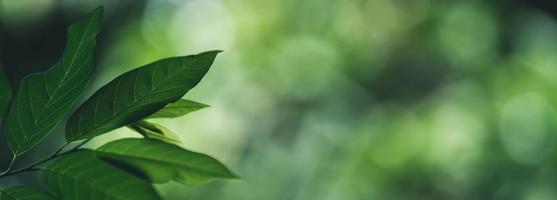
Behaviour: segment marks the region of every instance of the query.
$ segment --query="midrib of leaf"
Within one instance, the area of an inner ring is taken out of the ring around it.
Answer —
[[[77,56],[80,53],[84,40],[88,39],[90,39],[85,36],[89,36],[89,33],[91,25],[94,20],[90,20],[87,25],[85,30],[81,38],[77,41],[78,45],[76,50],[74,54],[72,55],[72,59],[68,67],[64,68],[65,63],[63,57],[61,60],[61,67],[65,69],[64,75],[63,76],[57,85],[56,89],[54,90],[53,95],[50,95],[49,91],[46,87],[45,83],[45,90],[49,96],[49,99],[46,104],[41,110],[38,115],[39,118],[45,110],[55,103],[57,101],[52,101],[54,97],[58,92],[62,85],[64,85],[69,73],[74,67],[75,61]],[[85,60],[86,61],[92,56],[90,55],[89,54]],[[36,116],[34,125],[38,124],[37,122],[37,118]],[[78,87],[79,86],[75,86],[75,87],[69,90],[70,91],[76,87]],[[32,105],[31,103],[31,108],[33,111]],[[42,75],[46,76],[46,73]],[[46,82],[46,78],[45,77],[45,82]]]
[[[19,106],[20,106],[20,102],[16,101],[16,103],[17,111],[16,111],[18,119],[18,123],[21,131],[22,131],[24,138],[24,143],[27,139],[27,134],[26,134],[22,124],[21,116],[20,111],[21,110]],[[21,148],[21,143],[17,143],[19,142],[16,140],[14,140],[15,143],[19,150],[20,146]],[[11,131],[8,131],[9,134],[12,134]]]
[[[90,61],[93,57],[92,52],[94,51],[95,43],[94,38],[96,34],[92,29],[93,24],[98,21],[93,18],[89,18],[87,24],[82,24],[76,27],[72,25],[68,28],[66,48],[62,54],[61,58],[53,67],[46,71],[28,75],[24,80],[27,88],[22,88],[21,94],[28,96],[23,100],[17,100],[14,107],[17,109],[14,114],[18,122],[9,130],[19,130],[18,137],[9,131],[10,137],[16,138],[10,142],[14,145],[13,151],[20,153],[21,149],[25,149],[33,141],[40,141],[45,136],[41,133],[48,133],[54,124],[48,120],[55,116],[60,115],[62,110],[67,108],[77,99],[73,98],[67,98],[74,95],[77,89],[85,84],[89,80],[75,76],[87,70],[89,65],[95,65]],[[33,98],[31,90],[31,82],[38,82],[39,85],[42,80],[46,99],[37,104],[37,100]],[[21,109],[23,107],[29,109],[31,119],[23,125]],[[91,45],[91,52],[87,52],[83,50],[86,42]],[[83,68],[78,68],[77,62],[79,57],[83,62]],[[50,75],[62,77],[51,80],[48,79]],[[69,81],[74,81],[75,84],[69,85]],[[59,106],[53,108],[54,104]],[[65,91],[61,90],[66,87]]]
[[[112,109],[113,114],[114,115],[109,118],[101,122],[97,122],[96,119],[96,114],[97,110],[95,107],[94,112],[94,119],[95,125],[91,128],[87,130],[83,131],[81,131],[82,117],[84,115],[79,115],[78,123],[77,128],[79,132],[89,133],[89,132],[98,128],[99,126],[99,124],[105,124],[121,116],[127,114],[128,111],[132,108],[141,108],[149,105],[140,105],[142,104],[137,105],[135,104],[140,103],[142,103],[138,101],[134,101],[133,103],[128,106],[127,106],[120,112],[116,114],[114,114],[114,109]],[[153,93],[150,95],[154,95],[157,93]]]
[[[57,175],[55,176],[65,177],[73,180],[74,184],[74,189],[75,187],[76,189],[75,185],[78,181],[81,184],[88,185],[91,190],[98,191],[103,191],[101,187],[100,189],[97,185],[93,183],[100,181],[98,180],[104,180],[101,178],[106,178],[110,176],[106,176],[99,178],[98,178],[93,181],[83,181],[79,179],[79,175],[73,176],[69,175],[65,172],[70,170],[66,169],[65,171],[56,172],[56,170],[54,170],[46,168],[41,170],[55,174]],[[60,185],[62,185],[61,181],[59,177],[57,177],[57,179]],[[107,193],[109,192],[103,192],[104,195],[112,196]],[[87,170],[96,170],[96,168],[91,168]],[[81,171],[84,172],[90,172],[88,171]]]
[[[20,113],[18,112],[22,109],[19,109],[19,102],[18,104],[18,109],[17,113],[18,119],[18,123],[20,127],[21,132],[25,134],[23,134],[24,138],[24,142],[23,143],[27,142],[28,139],[34,139],[39,138],[42,136],[39,134],[31,134],[31,136],[28,136],[28,134],[26,134],[26,132],[21,123]],[[58,108],[51,112],[39,121],[34,123],[33,126],[35,128],[41,124],[39,123],[42,123],[46,121],[50,115],[52,115],[59,110],[63,108],[62,106]],[[39,129],[35,131],[37,132],[41,132],[47,129],[48,128],[42,128],[44,129]],[[30,106],[31,109],[34,107]],[[21,146],[19,143],[18,146]],[[16,141],[15,141],[16,143],[18,142]]]
[[[46,186],[64,198],[71,199],[79,199],[71,195],[88,196],[84,199],[118,199],[122,200],[131,199],[137,199],[132,197],[138,197],[138,199],[159,199],[157,193],[153,190],[152,186],[129,173],[113,166],[97,158],[96,152],[89,150],[81,150],[67,155],[56,160],[45,167],[40,168],[45,174]],[[132,191],[136,186],[139,193],[147,196],[138,195]],[[117,188],[126,190],[124,191],[116,190]]]
[[[97,105],[95,105],[95,109],[93,110],[94,114],[93,118],[95,121],[93,127],[88,130],[84,131],[86,133],[87,133],[99,127],[98,124],[104,124],[113,120],[121,116],[122,115],[127,114],[129,110],[136,107],[140,108],[148,105],[141,105],[141,100],[137,99],[134,92],[138,82],[134,82],[134,86],[132,89],[134,100],[131,104],[127,106],[119,113],[115,114],[115,105],[112,109],[113,116],[112,116],[105,120],[101,122],[97,122],[96,119]],[[183,88],[184,87],[176,87],[170,88],[160,91],[155,91],[159,88],[151,81],[151,90],[148,95],[144,95],[140,98],[147,96],[154,96],[158,94],[166,92],[171,90]],[[81,129],[82,115],[79,115],[78,123],[77,128],[79,132],[82,132]],[[184,66],[183,68],[177,70],[176,73],[180,73],[188,68]],[[199,59],[196,57],[189,66],[193,66]],[[151,79],[153,81],[154,73],[156,65],[151,73]],[[117,99],[117,92],[116,94],[113,100],[113,105],[114,105]],[[173,78],[170,72],[166,72],[169,74],[168,79]],[[162,80],[161,82],[167,82],[170,80]],[[135,76],[135,81],[137,81],[138,75]],[[118,86],[121,81],[120,78],[118,81]],[[98,103],[99,98],[95,99]],[[183,59],[181,65],[183,65],[184,61]],[[135,104],[140,103],[139,106]],[[174,79],[170,81],[175,81]],[[161,85],[163,84],[159,84],[159,86]],[[180,79],[175,79],[178,80]]]
[[[168,81],[176,81],[176,80],[180,80],[180,79],[173,79],[174,77],[172,77],[172,74],[170,73],[170,61],[168,65],[169,65],[169,67],[167,67],[167,74],[169,75],[167,77],[169,78],[166,80],[162,80],[161,83],[168,82]],[[157,88],[158,86],[155,86],[153,79],[154,79],[154,69],[153,72],[151,73],[151,86],[152,86],[151,92],[153,92],[159,88]],[[193,66],[194,64],[196,64],[197,61],[199,60],[196,55],[196,57],[194,57],[194,59],[192,62],[189,66]],[[179,73],[183,71],[186,70],[187,67],[183,67],[177,70],[176,73]],[[180,87],[171,88],[166,90],[163,90],[163,91],[171,90],[172,89],[180,88]],[[184,66],[184,59],[182,59],[182,63],[179,65]],[[134,83],[134,90],[136,85],[138,84]],[[152,68],[155,69],[156,66]],[[168,80],[168,79],[173,79],[173,80]],[[159,84],[159,86],[164,84]]]
[[[205,170],[181,163],[172,162],[155,158],[151,157],[149,157],[149,159],[145,159],[147,158],[136,155],[111,152],[109,153],[104,151],[100,151],[96,153],[109,155],[111,154],[127,158],[136,159],[147,161],[155,162],[159,164],[165,165],[180,166],[186,167],[189,170],[211,175],[215,177],[222,177],[222,174],[220,174]],[[136,146],[132,146],[127,148],[127,150],[136,148]],[[160,152],[158,153],[162,155],[166,153],[167,152]],[[145,153],[146,151],[151,149],[144,149]],[[203,154],[201,154],[205,156],[207,155]],[[121,152],[125,152],[127,151],[123,151]],[[195,154],[199,154],[201,153],[197,153]]]
[[[51,112],[47,114],[43,117],[38,117],[43,119],[33,125],[36,127],[41,123],[45,122],[46,120],[47,119],[56,112],[61,109],[63,109],[63,106],[59,106],[61,107],[57,108]],[[63,97],[70,93],[65,93],[67,94],[62,95],[58,101],[65,99]],[[71,90],[72,90],[79,86],[76,86],[70,89]],[[87,80],[85,78],[85,80],[78,82],[80,83]],[[54,101],[51,105],[57,102],[57,101]],[[45,109],[46,111],[46,106],[43,110],[43,113]],[[43,129],[39,129],[40,131],[45,130]],[[73,103],[71,102],[67,101],[69,102],[67,103]],[[74,85],[78,85],[80,84],[76,84]]]
[[[84,171],[80,171],[80,173],[72,175],[66,172],[69,172],[75,168],[81,167],[80,166],[81,163],[85,162],[86,161],[83,161],[80,163],[77,163],[70,167],[64,170],[60,171],[48,168],[42,168],[41,170],[55,174],[58,178],[56,178],[59,183],[59,185],[62,185],[62,181],[59,177],[65,177],[73,180],[74,186],[74,188],[78,188],[75,186],[78,181],[81,184],[89,186],[90,189],[94,191],[99,191],[106,196],[114,197],[113,194],[112,194],[107,191],[100,188],[98,184],[94,183],[98,182],[104,178],[110,178],[110,176],[104,176],[96,179],[92,181],[85,181],[82,179],[80,179],[80,176],[87,173],[88,172],[93,171],[98,169],[100,168],[90,168]],[[106,192],[101,192],[104,191]]]
[[[34,139],[42,136],[38,134],[31,134],[31,136],[28,135],[26,130],[23,128],[21,116],[20,111],[21,111],[20,106],[20,102],[15,101],[17,102],[16,106],[17,108],[16,115],[18,119],[17,121],[18,121],[19,128],[22,133],[23,137],[24,138],[22,143],[17,143],[19,142],[15,139],[14,141],[19,150],[23,142],[24,143],[25,143],[30,139]],[[61,106],[49,114],[44,117],[39,121],[37,121],[37,119],[32,102],[32,98],[29,98],[29,106],[34,117],[33,126],[33,128],[35,128],[42,123],[46,121],[49,117],[51,115],[55,114],[58,110],[63,108],[63,106]],[[29,84],[27,84],[27,92],[30,97],[30,93],[29,88]],[[34,132],[41,132],[47,129],[45,128],[37,130]],[[46,108],[50,105],[48,105],[44,107],[42,111],[46,110]],[[62,100],[65,98],[61,98],[65,95],[63,95],[58,99]],[[70,89],[71,90],[79,86],[75,86],[74,88]],[[60,85],[56,86],[59,88]],[[81,82],[87,80],[82,80]],[[76,84],[74,85],[78,85],[80,84]],[[54,103],[50,104],[51,105]]]

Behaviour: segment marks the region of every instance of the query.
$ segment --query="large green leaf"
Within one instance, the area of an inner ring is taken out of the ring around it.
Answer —
[[[150,184],[141,179],[102,161],[97,157],[95,151],[83,150],[62,157],[49,164],[44,170],[44,176],[45,182],[50,191],[54,192],[63,199],[88,200],[108,199],[111,200],[128,200],[132,199],[137,200],[143,199],[148,200],[160,199]]]
[[[145,137],[147,138],[160,140],[165,142],[174,143],[181,143],[177,135],[170,130],[165,127],[161,125],[143,120],[136,122],[127,125],[127,127],[139,133]]]
[[[33,188],[21,186],[17,186],[17,187],[6,188],[0,189],[0,200],[55,200],[58,198],[56,198],[50,194],[43,192]]]
[[[68,122],[66,129],[66,141],[72,141],[94,137],[96,136],[137,121],[149,116],[170,103],[177,101],[199,82],[209,69],[219,51],[211,51],[196,55],[163,59],[123,74],[104,86],[83,104],[71,117]]]
[[[130,139],[123,139],[111,142],[98,149],[98,155],[103,159],[118,166],[128,169],[135,169],[148,180],[157,183],[163,183],[171,180],[190,185],[195,185],[203,183],[215,178],[236,178],[236,176],[217,160],[204,154],[189,151],[172,144],[148,139]]]
[[[10,148],[16,155],[20,155],[31,148],[45,138],[69,111],[73,103],[80,95],[83,91],[94,70],[94,53],[96,44],[95,39],[101,28],[102,24],[102,16],[103,10],[102,7],[92,12],[82,19],[73,24],[68,28],[67,35],[67,43],[62,56],[58,61],[50,70],[40,73],[32,74],[25,77],[22,81],[18,92],[16,98],[11,107],[7,121],[8,135],[8,140]]]
[[[208,105],[189,100],[183,99],[181,99],[176,102],[167,105],[162,109],[147,118],[173,118],[182,116],[194,111],[195,111],[208,107]]]
[[[8,107],[12,96],[12,94],[9,82],[6,75],[5,75],[2,67],[0,65],[0,123]]]

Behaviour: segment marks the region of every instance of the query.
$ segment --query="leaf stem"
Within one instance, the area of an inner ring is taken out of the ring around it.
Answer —
[[[0,173],[0,177],[11,172],[12,169],[14,164],[17,157],[18,156],[14,153],[11,160],[9,165],[8,167],[4,172]]]
[[[34,171],[40,170],[39,168],[35,168],[38,166],[52,160],[56,158],[76,151],[82,146],[91,140],[92,139],[87,139],[82,142],[74,147],[72,149],[65,152],[61,152],[71,143],[65,143],[53,154],[45,159],[41,160],[38,161],[19,169],[15,170],[12,171],[11,169],[13,165],[13,160],[15,160],[15,155],[14,158],[13,158],[9,168],[6,172],[0,174],[0,178],[16,174],[23,172]]]

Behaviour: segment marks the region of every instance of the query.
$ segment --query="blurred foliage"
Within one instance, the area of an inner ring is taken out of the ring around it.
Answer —
[[[23,74],[34,71],[56,58],[62,49],[44,49],[48,43],[64,38],[63,28],[72,17],[102,3],[107,7],[107,27],[102,34],[98,75],[93,84],[98,87],[133,66],[138,66],[163,57],[188,54],[207,49],[221,49],[225,51],[199,88],[192,91],[192,99],[208,103],[212,107],[174,121],[161,119],[156,121],[174,129],[188,148],[216,156],[236,170],[243,181],[216,182],[200,187],[184,187],[174,183],[156,186],[168,199],[474,199],[519,199],[532,200],[557,199],[556,141],[557,123],[557,29],[557,5],[551,1],[414,0],[410,1],[375,0],[205,0],[111,1],[91,2],[68,0],[56,1],[0,0],[2,23],[0,32],[1,62],[7,67],[13,84]],[[42,56],[35,60],[18,59],[19,52],[32,52]],[[117,130],[110,138],[130,134],[125,130]],[[48,36],[40,35],[45,30],[53,30]]]

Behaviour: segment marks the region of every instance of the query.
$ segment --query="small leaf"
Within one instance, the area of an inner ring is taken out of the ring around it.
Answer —
[[[16,98],[11,107],[7,121],[8,139],[9,147],[16,155],[20,155],[34,146],[48,136],[55,127],[63,118],[71,108],[72,105],[80,95],[84,89],[94,70],[94,53],[96,44],[95,39],[101,28],[103,10],[101,6],[83,18],[70,26],[67,31],[67,43],[62,56],[58,61],[50,70],[40,73],[32,74],[25,77],[22,81],[18,92]]]
[[[49,190],[59,195],[61,199],[90,200],[106,199],[121,200],[138,199],[151,200],[160,199],[150,184],[137,177],[110,165],[102,161],[97,157],[95,152],[90,150],[82,150],[77,152],[61,157],[48,165],[44,170],[44,179]]]
[[[128,125],[127,127],[139,133],[145,137],[147,138],[160,140],[166,142],[171,143],[175,143],[179,144],[181,143],[178,136],[170,130],[165,127],[161,125],[150,122],[144,120],[140,120],[142,121],[135,122]]]
[[[172,144],[161,142],[156,140],[127,138],[115,141],[106,144],[98,149],[98,155],[103,159],[120,167],[128,169],[135,169],[148,180],[157,183],[163,183],[172,180],[189,185],[196,185],[204,183],[215,178],[238,178],[232,173],[225,166],[215,159],[204,154],[189,151]]]
[[[208,105],[189,100],[183,99],[181,99],[176,102],[167,105],[162,109],[147,118],[174,118],[182,116],[187,114],[204,108],[209,107]]]
[[[163,59],[128,72],[118,77],[100,89],[79,108],[71,117],[68,122],[66,129],[66,140],[70,142],[94,137],[115,129],[140,120],[147,117],[161,109],[168,104],[177,101],[183,96],[192,88],[196,86],[209,69],[219,51],[211,51],[196,55]]]
[[[58,198],[56,198],[50,194],[41,191],[33,188],[21,186],[17,186],[17,187],[6,188],[0,189],[0,200],[55,200]]]
[[[9,82],[1,66],[0,67],[0,123],[8,107],[12,97],[12,94]]]

